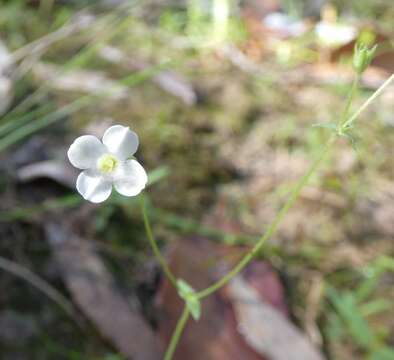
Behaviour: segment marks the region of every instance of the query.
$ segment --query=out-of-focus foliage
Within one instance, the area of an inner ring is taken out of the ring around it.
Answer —
[[[155,296],[158,287],[157,270],[153,266],[137,201],[115,196],[98,208],[87,207],[72,187],[74,179],[66,167],[65,151],[76,134],[99,133],[112,122],[128,125],[140,135],[141,149],[136,157],[150,170],[149,211],[159,243],[166,248],[184,235],[197,234],[223,244],[253,244],[277,212],[295,181],[299,178],[330,132],[313,124],[337,122],[349,90],[353,43],[333,46],[320,41],[314,27],[323,17],[330,26],[338,23],[354,30],[360,39],[378,41],[377,60],[363,77],[353,112],[387,76],[394,57],[392,48],[394,9],[390,0],[335,1],[324,7],[321,1],[282,1],[273,9],[256,11],[257,2],[214,1],[132,2],[125,9],[108,1],[17,1],[0,2],[0,38],[17,61],[4,74],[13,84],[8,111],[0,118],[0,188],[2,200],[0,216],[0,256],[10,258],[34,271],[68,296],[60,270],[56,270],[42,228],[54,218],[70,222],[77,232],[91,241],[125,294],[141,305],[141,311],[152,324],[157,323]],[[388,90],[366,112],[357,128],[355,151],[345,139],[336,146],[324,167],[302,193],[301,198],[261,257],[273,263],[283,277],[290,311],[299,326],[331,359],[393,359],[394,318],[393,307],[393,176],[394,172],[393,89]],[[5,319],[30,330],[20,339],[0,336],[0,351],[11,358],[28,353],[31,359],[122,359],[98,335],[92,325],[82,332],[55,305],[21,281],[2,273],[0,279],[0,307],[12,313],[0,312],[0,322]],[[266,16],[282,9],[293,30],[305,29],[301,34],[284,36],[278,29],[267,28]],[[82,29],[63,32],[82,18]],[[219,213],[226,224],[209,221]],[[60,34],[58,40],[48,44],[54,33]],[[44,48],[28,47],[35,40]],[[34,172],[26,166],[39,163]]]

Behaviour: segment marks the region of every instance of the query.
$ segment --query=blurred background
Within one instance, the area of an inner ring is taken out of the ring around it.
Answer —
[[[141,138],[136,156],[149,173],[149,187],[143,192],[156,238],[176,275],[200,290],[221,277],[262,234],[331,132],[311,125],[339,120],[353,77],[350,58],[356,41],[379,45],[374,62],[363,75],[352,113],[394,72],[394,8],[392,0],[327,1],[323,0],[2,0],[0,8],[0,360],[90,359],[94,360],[161,359],[182,307],[175,292],[164,278],[152,254],[144,230],[139,198],[126,198],[114,193],[106,203],[95,205],[84,201],[74,188],[77,171],[70,166],[65,152],[76,137],[88,133],[100,138],[109,125],[129,125]],[[341,138],[262,252],[237,279],[204,301],[201,321],[189,322],[176,353],[175,359],[234,360],[394,359],[394,87],[390,86],[361,116],[354,132],[354,144]]]

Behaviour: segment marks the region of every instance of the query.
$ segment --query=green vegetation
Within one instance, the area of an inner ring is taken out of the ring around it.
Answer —
[[[270,261],[286,279],[286,300],[295,321],[330,359],[394,359],[394,255],[393,156],[394,130],[393,86],[364,109],[354,130],[352,116],[393,71],[394,48],[392,44],[394,13],[391,1],[332,1],[337,21],[356,25],[361,39],[372,38],[379,43],[375,56],[380,59],[355,84],[354,95],[341,115],[343,105],[351,87],[353,44],[333,49],[320,45],[311,27],[299,36],[279,37],[254,28],[256,21],[236,6],[236,2],[221,0],[154,4],[137,1],[127,5],[106,6],[104,1],[20,1],[0,2],[0,39],[9,51],[12,65],[0,74],[11,81],[13,89],[0,100],[11,103],[0,119],[0,193],[3,200],[0,206],[0,256],[22,264],[47,281],[67,297],[71,297],[58,274],[53,274],[49,246],[43,240],[43,227],[55,217],[68,221],[94,243],[118,282],[127,293],[134,294],[149,261],[153,261],[146,235],[138,198],[124,198],[115,194],[105,204],[91,208],[72,188],[59,183],[59,178],[45,172],[27,182],[21,180],[19,170],[32,163],[50,160],[61,166],[66,163],[65,151],[76,134],[100,131],[106,123],[123,123],[139,133],[141,146],[137,156],[149,171],[150,185],[144,195],[145,207],[160,247],[165,248],[190,235],[200,235],[222,245],[255,245],[285,202],[291,190],[333,131],[342,135],[320,170],[312,175],[308,186],[301,191],[299,200],[286,216],[274,237],[260,249],[257,257]],[[3,344],[0,335],[0,352],[11,357],[28,353],[32,359],[123,359],[101,337],[91,324],[81,331],[57,306],[28,285],[3,273],[1,307],[31,317],[35,330],[20,348],[13,343]],[[294,19],[316,21],[308,13],[309,1],[283,1],[282,6]],[[189,300],[183,319],[191,312],[196,319],[203,312],[193,290],[184,278],[183,296]],[[143,310],[148,312],[154,301],[151,293]],[[363,69],[370,58],[358,61]],[[322,290],[314,297],[315,286]],[[318,335],[309,332],[312,327]]]

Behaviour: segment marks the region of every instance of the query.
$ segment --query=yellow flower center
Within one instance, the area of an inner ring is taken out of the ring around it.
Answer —
[[[109,154],[105,154],[99,158],[97,165],[99,170],[103,173],[108,174],[114,171],[118,163],[118,161],[113,155]]]

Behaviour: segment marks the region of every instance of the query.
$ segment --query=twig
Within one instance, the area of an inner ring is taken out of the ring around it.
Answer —
[[[23,279],[42,292],[49,298],[63,309],[77,324],[77,325],[81,327],[81,325],[76,316],[76,312],[71,302],[70,302],[57,290],[53,287],[47,282],[31,271],[23,266],[17,263],[3,257],[0,257],[0,268],[5,271],[18,277]]]

